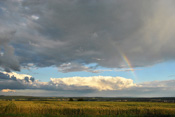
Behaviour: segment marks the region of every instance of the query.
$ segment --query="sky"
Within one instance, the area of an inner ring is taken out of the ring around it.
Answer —
[[[85,0],[1,0],[0,3],[0,95],[15,95],[38,96],[61,96],[76,97],[80,96],[97,97],[175,97],[175,92],[175,40],[175,1],[173,0]]]

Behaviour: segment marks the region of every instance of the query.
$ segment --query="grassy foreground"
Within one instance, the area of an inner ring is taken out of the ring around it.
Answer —
[[[82,115],[87,115],[91,116],[92,115],[109,115],[114,116],[118,115],[125,116],[131,115],[129,116],[162,116],[160,115],[169,116],[175,116],[175,103],[171,103],[145,102],[94,102],[84,101],[80,102],[58,101],[0,101],[0,116],[32,116],[36,117],[36,116],[40,117],[48,116],[69,115],[75,115],[73,116]]]

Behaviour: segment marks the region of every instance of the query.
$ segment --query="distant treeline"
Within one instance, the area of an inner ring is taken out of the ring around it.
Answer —
[[[139,98],[131,97],[40,97],[24,96],[8,96],[0,95],[0,100],[13,101],[109,101],[126,102],[126,101],[133,102],[169,102],[174,103],[175,101],[175,97],[162,97],[148,98],[142,97],[144,98],[140,97]]]

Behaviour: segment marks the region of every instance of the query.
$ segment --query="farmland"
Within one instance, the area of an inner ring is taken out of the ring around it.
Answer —
[[[175,103],[152,102],[116,102],[108,101],[110,102],[103,101],[105,102],[97,101],[0,101],[0,116],[35,116],[41,117],[45,116],[72,115],[76,116],[79,115],[90,115],[88,116],[97,115],[109,115],[114,116],[118,115],[125,116],[131,115],[132,116],[148,116],[146,115],[157,116],[163,115],[170,116],[175,116]]]

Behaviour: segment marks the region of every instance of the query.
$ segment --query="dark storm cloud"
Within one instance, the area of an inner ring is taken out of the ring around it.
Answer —
[[[61,69],[63,64],[74,63],[67,69],[61,70],[59,71],[68,72],[75,68],[75,64],[79,65],[79,69],[74,69],[77,71],[83,71],[94,72],[90,69],[85,67],[86,64],[95,63],[100,66],[112,68],[116,68],[127,67],[124,62],[122,55],[126,55],[132,64],[133,67],[153,65],[157,63],[175,59],[174,33],[175,27],[174,18],[175,20],[174,5],[174,0],[161,0],[157,1],[153,0],[81,0],[12,0],[14,1],[7,0],[5,1],[1,1],[2,5],[0,5],[0,25],[2,25],[1,29],[15,29],[16,33],[13,35],[13,39],[7,42],[8,48],[6,52],[8,53],[7,57],[1,57],[0,62],[1,67],[7,70],[19,70],[18,61],[21,66],[25,66],[29,63],[33,63],[37,67],[57,66]],[[4,40],[1,35],[0,34],[0,39]],[[3,25],[8,23],[8,25]]]
[[[4,30],[0,28],[0,54],[1,52],[0,57],[0,67],[4,68],[7,71],[14,70],[19,71],[20,68],[19,63],[16,56],[14,54],[14,47],[10,45],[9,44],[10,40],[11,40],[15,33],[15,31],[11,30]]]

